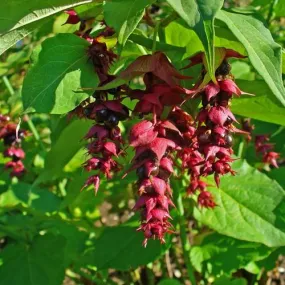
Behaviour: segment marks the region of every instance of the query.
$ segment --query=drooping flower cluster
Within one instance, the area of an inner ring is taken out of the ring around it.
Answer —
[[[179,133],[179,131],[173,124],[168,121],[163,121],[159,120],[155,123],[151,121],[145,120],[133,126],[130,135],[130,145],[134,147],[136,152],[133,162],[132,168],[135,169],[138,177],[137,185],[139,198],[134,208],[141,211],[141,218],[142,222],[139,230],[144,232],[145,238],[143,245],[146,245],[149,238],[156,238],[164,243],[164,234],[170,230],[171,225],[169,221],[169,207],[174,205],[171,200],[172,192],[169,183],[169,178],[173,171],[173,163],[171,153],[176,146],[174,142],[168,138],[167,133],[169,130]]]
[[[251,124],[251,119],[249,118],[243,118],[241,121],[242,131],[243,129],[246,133],[247,131],[246,140],[249,143],[252,139],[252,133],[255,127],[255,126]]]
[[[173,108],[178,104],[182,103],[183,99],[182,94],[187,91],[178,86],[178,79],[183,78],[183,76],[177,72],[167,59],[164,54],[158,52],[150,56],[143,56],[137,59],[127,70],[127,72],[136,74],[136,66],[140,66],[143,61],[145,68],[143,78],[146,86],[146,90],[135,90],[131,93],[131,97],[139,100],[134,109],[134,113],[141,117],[148,116],[152,116],[152,120],[144,120],[134,125],[130,133],[130,145],[135,148],[135,156],[133,160],[131,170],[135,169],[138,177],[137,185],[138,187],[138,200],[133,209],[141,212],[141,225],[138,230],[143,232],[145,237],[143,244],[145,247],[149,238],[157,239],[164,243],[164,235],[168,232],[172,232],[171,228],[169,208],[175,206],[171,200],[172,194],[169,179],[173,172],[173,157],[174,151],[180,148],[180,144],[183,139],[181,132],[168,118],[162,118],[165,111],[168,107],[171,114]]]
[[[12,159],[5,164],[5,169],[10,170],[10,177],[18,177],[22,176],[25,172],[25,167],[22,161],[25,157],[25,153],[21,147],[21,140],[27,135],[26,131],[21,129],[17,130],[17,124],[10,121],[10,117],[2,115],[0,115],[0,139],[4,142],[5,149],[3,153],[4,157]]]
[[[256,153],[258,155],[262,155],[262,161],[267,169],[270,169],[267,167],[272,166],[278,168],[278,164],[277,161],[280,157],[280,153],[275,152],[274,149],[274,144],[269,142],[270,140],[270,136],[268,135],[254,135],[254,141]],[[249,142],[252,138],[252,132],[254,129],[254,125],[252,125],[249,118],[244,118],[246,119],[242,119],[241,123],[242,125],[242,129],[248,132],[247,138],[247,142]]]
[[[175,124],[181,133],[183,139],[180,143],[180,149],[178,152],[178,156],[182,162],[182,171],[187,171],[190,176],[190,182],[186,192],[190,195],[194,194],[197,190],[200,192],[198,196],[198,204],[203,207],[213,208],[216,205],[211,194],[207,189],[207,183],[206,183],[200,179],[201,173],[205,167],[203,167],[205,160],[203,156],[199,150],[199,146],[197,140],[197,130],[195,126],[196,125],[193,119],[189,114],[177,107],[176,106],[172,112],[169,115],[170,120]]]
[[[278,168],[277,159],[280,157],[280,153],[273,151],[274,149],[274,145],[273,143],[269,143],[269,136],[267,135],[256,135],[255,138],[255,149],[257,154],[261,154],[262,156],[262,161],[265,165],[270,166],[270,165],[274,167]]]
[[[84,188],[90,185],[94,186],[95,193],[97,193],[100,183],[100,175],[104,175],[108,179],[112,178],[112,173],[118,172],[121,169],[115,158],[123,154],[121,132],[118,123],[129,117],[129,109],[121,103],[122,99],[121,94],[121,86],[117,88],[105,91],[95,91],[93,95],[93,102],[89,99],[81,103],[72,113],[77,115],[79,118],[83,118],[93,120],[94,124],[90,129],[84,138],[88,143],[86,147],[90,158],[84,163],[84,167],[87,172],[96,171],[96,174],[91,175],[82,187]],[[75,33],[79,36],[88,40],[91,44],[88,48],[87,53],[90,61],[93,65],[100,82],[99,87],[104,85],[116,77],[108,74],[109,67],[117,56],[110,50],[108,50],[106,44],[98,42],[98,38],[104,35],[112,35],[113,31],[108,27],[94,38],[90,36],[90,30],[86,31],[86,27],[81,25],[86,21],[81,19],[74,11],[68,11],[69,17],[66,23],[75,24],[81,21],[80,29]],[[114,98],[110,100],[108,94],[112,94]]]
[[[207,184],[201,180],[201,177],[213,174],[218,187],[220,183],[220,176],[228,173],[236,175],[231,166],[233,150],[232,149],[233,141],[232,132],[245,133],[236,128],[233,124],[236,120],[230,109],[229,103],[234,94],[238,96],[244,93],[238,87],[235,83],[230,73],[230,66],[226,59],[229,57],[242,57],[233,51],[227,50],[223,60],[216,71],[216,83],[211,81],[202,87],[200,87],[206,74],[205,67],[202,70],[201,81],[197,83],[193,91],[193,97],[200,97],[202,106],[196,118],[197,126],[196,130],[191,138],[192,142],[188,147],[183,148],[180,154],[183,168],[188,169],[191,179],[187,192],[192,194],[199,190],[198,203],[202,206],[212,208],[216,205],[211,194],[207,189]],[[190,66],[203,62],[203,55],[199,54],[192,58]]]
[[[123,154],[121,133],[118,125],[119,121],[128,118],[130,112],[122,103],[122,94],[126,95],[133,99],[138,100],[132,113],[143,120],[133,126],[129,136],[129,143],[136,151],[129,171],[135,170],[137,175],[138,199],[134,207],[134,211],[139,211],[141,215],[141,224],[138,230],[143,232],[145,238],[142,245],[146,246],[149,238],[157,239],[163,243],[165,234],[172,232],[171,217],[169,211],[174,205],[172,201],[172,192],[169,179],[174,171],[174,160],[181,159],[181,171],[187,171],[191,178],[187,192],[191,194],[200,191],[197,199],[199,206],[212,208],[216,205],[206,183],[200,178],[213,174],[218,186],[220,181],[220,176],[228,173],[235,174],[230,165],[233,160],[231,156],[233,152],[232,147],[233,139],[230,133],[239,131],[232,125],[235,119],[229,108],[229,102],[234,93],[238,96],[243,94],[232,79],[226,57],[216,72],[216,82],[210,82],[201,89],[200,82],[191,90],[184,89],[179,84],[179,80],[189,78],[179,74],[163,53],[157,52],[151,55],[145,55],[138,58],[124,71],[118,77],[126,82],[139,75],[143,78],[145,85],[145,90],[131,90],[127,85],[119,86],[113,89],[102,91],[96,91],[93,95],[95,101],[86,100],[74,111],[78,116],[96,121],[84,138],[89,141],[87,151],[91,158],[83,165],[86,171],[98,171],[88,178],[83,188],[92,184],[97,192],[100,182],[100,173],[111,179],[113,172],[117,172],[121,169],[115,159],[118,155]],[[91,44],[88,50],[88,55],[99,78],[101,87],[111,82],[117,77],[108,74],[109,67],[117,56],[103,44],[84,31],[78,35],[88,40]],[[179,107],[188,99],[193,96],[202,98],[202,108],[195,120]],[[190,66],[204,61],[201,54],[192,59]],[[226,56],[235,56],[235,52],[229,51]],[[108,94],[113,94],[114,98],[109,101]],[[207,73],[203,68],[202,77]]]
[[[96,101],[82,106],[85,117],[89,119],[94,120],[95,124],[90,129],[84,138],[89,142],[87,146],[87,151],[91,158],[86,161],[84,165],[85,170],[89,172],[92,171],[97,171],[97,174],[90,176],[83,187],[94,185],[95,192],[97,193],[100,182],[100,174],[105,175],[109,180],[112,176],[112,173],[120,171],[120,167],[114,158],[121,154],[123,154],[121,132],[118,126],[119,120],[125,120],[129,115],[129,110],[122,104],[120,99],[112,100],[102,100],[97,97]],[[98,93],[102,95],[102,92]]]

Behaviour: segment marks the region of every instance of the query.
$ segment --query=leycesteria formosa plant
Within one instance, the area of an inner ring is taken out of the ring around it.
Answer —
[[[0,1],[0,278],[0,285],[125,284],[163,285],[168,284],[203,285],[240,284],[263,285],[284,284],[285,208],[285,104],[284,25],[285,11],[284,0],[214,0],[138,0],[71,0],[27,1]]]
[[[115,32],[110,28],[105,26],[103,31],[95,37],[90,36],[90,30],[85,31],[85,27],[82,20],[72,11],[68,11],[68,18],[67,23],[74,24],[81,22],[80,29],[75,34],[87,40],[91,43],[87,53],[100,80],[99,87],[90,98],[80,104],[70,115],[76,114],[78,117],[93,120],[94,124],[85,136],[87,143],[86,147],[89,158],[84,165],[84,169],[88,172],[95,173],[90,176],[82,187],[93,185],[96,194],[100,185],[101,176],[111,179],[115,173],[122,171],[122,166],[115,160],[120,156],[124,156],[124,147],[133,147],[135,151],[131,164],[124,177],[131,171],[136,171],[137,177],[137,202],[132,210],[140,212],[141,224],[138,230],[144,233],[143,245],[146,246],[148,239],[158,239],[161,243],[165,243],[165,234],[175,232],[171,222],[170,208],[176,208],[172,199],[171,179],[181,179],[174,176],[175,168],[180,177],[183,173],[189,177],[186,191],[190,197],[198,192],[197,202],[200,207],[213,208],[217,205],[211,192],[208,188],[209,184],[205,178],[213,174],[215,182],[219,188],[220,177],[226,174],[235,175],[235,171],[231,169],[231,164],[235,159],[233,149],[233,133],[240,133],[250,138],[250,130],[240,130],[233,125],[238,122],[230,109],[230,102],[234,96],[240,96],[247,93],[240,90],[234,80],[228,58],[245,58],[233,50],[220,48],[220,57],[216,68],[214,81],[209,78],[204,53],[199,53],[190,58],[191,63],[183,69],[187,69],[198,64],[202,65],[201,74],[193,88],[188,89],[181,87],[181,80],[187,80],[191,77],[182,75],[171,63],[165,54],[161,52],[156,52],[151,55],[143,55],[130,64],[118,77],[109,74],[110,65],[116,60],[117,55],[107,48],[106,44],[99,41],[101,36],[106,34],[111,35]],[[132,117],[137,117],[142,120],[131,127],[128,142],[123,141],[118,123],[130,117],[130,110],[121,102],[126,98],[137,101],[132,112]],[[126,84],[120,85],[110,89],[104,86],[110,86],[119,79],[125,78],[131,80],[138,76],[142,77],[145,86],[144,89],[133,89]],[[268,152],[269,148],[264,145],[257,147],[257,152],[264,152],[263,161],[277,166],[278,153]],[[201,98],[199,113],[194,117],[183,109],[184,104],[196,98]],[[262,140],[257,138],[257,144],[263,144]]]

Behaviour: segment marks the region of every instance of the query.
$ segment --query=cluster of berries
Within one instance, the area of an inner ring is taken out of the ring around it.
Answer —
[[[10,117],[2,115],[0,115],[0,139],[4,142],[5,149],[3,153],[4,157],[7,157],[11,159],[11,161],[9,161],[5,164],[5,168],[11,170],[10,175],[12,177],[18,177],[22,176],[25,172],[25,167],[22,161],[25,157],[25,153],[21,147],[21,140],[27,135],[26,131],[21,129],[19,131],[17,128],[17,124],[10,121]]]

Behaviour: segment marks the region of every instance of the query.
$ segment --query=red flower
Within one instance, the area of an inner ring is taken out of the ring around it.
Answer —
[[[92,175],[94,176],[90,176],[87,180],[83,186],[81,190],[82,190],[90,185],[93,185],[94,187],[95,195],[97,194],[100,184],[100,177],[97,175]]]
[[[68,18],[66,22],[63,24],[76,24],[80,22],[81,21],[79,17],[75,11],[73,10],[68,10],[64,12],[67,14],[68,14]]]
[[[191,62],[190,64],[183,68],[184,69],[191,67],[198,64],[203,63],[203,62],[205,55],[203,52],[200,52],[190,58]],[[246,58],[246,56],[244,56],[233,50],[229,49],[226,49],[222,48],[225,50],[224,59],[235,57],[233,58]]]
[[[215,204],[213,197],[211,193],[207,191],[203,191],[199,194],[198,199],[198,203],[201,207],[210,208],[214,208],[216,206],[216,202]]]
[[[270,152],[265,153],[263,157],[263,160],[261,160],[265,163],[267,163],[275,167],[276,168],[278,168],[278,165],[276,160],[280,157],[280,154],[275,152],[270,151]]]
[[[25,157],[25,153],[21,148],[11,147],[9,148],[4,151],[4,156],[6,157],[10,157],[14,159],[12,160],[17,160],[24,159]]]
[[[129,140],[131,146],[135,147],[139,146],[143,146],[151,143],[157,136],[158,132],[154,130],[154,126],[152,122],[144,120],[144,121],[138,123],[133,126],[130,132],[130,136]]]
[[[208,114],[208,118],[215,124],[217,125],[224,126],[229,117],[232,121],[238,122],[237,121],[232,113],[228,108],[221,106],[216,106],[218,107],[213,107],[209,110]]]
[[[161,52],[157,52],[151,55],[144,55],[139,57],[124,70],[118,77],[125,80],[125,81],[129,81],[135,77],[151,73],[154,77],[158,78],[165,83],[172,87],[178,85],[180,79],[189,79],[189,76],[185,76],[179,73],[169,61],[165,55]],[[151,86],[154,84],[151,82]]]
[[[16,160],[18,161],[11,161],[6,163],[5,166],[6,169],[12,169],[11,173],[10,174],[11,177],[18,177],[22,176],[25,172],[25,168],[23,162],[20,160]]]

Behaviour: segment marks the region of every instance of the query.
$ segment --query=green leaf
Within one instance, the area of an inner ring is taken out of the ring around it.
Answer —
[[[248,284],[246,279],[242,278],[240,278],[234,279],[223,276],[219,278],[214,282],[214,285],[246,285]]]
[[[51,233],[57,236],[63,236],[66,240],[64,251],[64,262],[65,266],[68,266],[79,259],[85,248],[85,243],[88,238],[89,233],[85,230],[80,230],[74,225],[70,224],[66,221],[58,219],[53,219],[43,223],[43,227],[48,228],[49,233]]]
[[[234,75],[235,79],[240,79],[247,80],[247,83],[246,86],[251,85],[251,82],[249,83],[248,81],[254,81],[256,76],[255,72],[253,72],[250,64],[244,61],[238,61],[238,60],[231,63],[231,73]],[[270,90],[268,86],[267,86],[265,82],[263,82],[263,83],[269,91]],[[259,92],[255,90],[252,92],[258,93],[260,93]],[[275,96],[272,94],[272,95],[274,98],[275,100]],[[236,83],[239,84],[239,82]],[[269,92],[272,93],[271,91]]]
[[[239,98],[235,97],[232,101],[231,109],[233,113],[241,116],[248,117],[267,122],[285,126],[285,108],[281,106],[279,102],[274,95],[268,86],[264,81],[260,80],[251,81],[243,80],[237,80],[236,82],[240,89],[243,91],[254,94],[256,96],[251,96],[243,95]]]
[[[20,184],[11,185],[9,190],[2,194],[0,200],[0,208],[8,208],[13,207],[19,204],[21,204],[26,207],[39,211],[44,212],[52,212],[58,210],[60,205],[61,201],[58,197],[47,189],[43,189],[32,187],[32,185],[25,183],[18,183]]]
[[[142,18],[144,14],[144,9],[153,2],[149,0],[114,0],[112,1],[107,1],[103,8],[104,12],[104,18],[106,22],[110,27],[114,28],[118,35],[118,41],[121,45],[125,45],[126,42],[131,33],[133,32]]]
[[[285,50],[282,50],[282,73],[285,74]]]
[[[93,189],[89,190],[85,189],[84,191],[80,191],[87,179],[90,175],[90,173],[83,173],[81,168],[76,174],[75,172],[66,187],[67,194],[63,201],[61,205],[61,210],[68,206],[68,211],[72,214],[77,218],[82,217],[88,217],[88,219],[96,219],[100,216],[99,205],[103,203],[106,198],[106,186],[105,180],[101,180],[100,187],[99,191],[96,196]],[[108,185],[112,183],[109,180]]]
[[[197,270],[197,271],[205,273],[206,270],[211,275],[231,274],[241,268],[245,268],[250,262],[261,260],[267,257],[273,250],[261,244],[242,241],[232,238],[215,233],[213,233],[205,237],[200,245],[192,247],[190,256],[193,265]]]
[[[32,111],[55,114],[61,114],[69,112],[77,106],[88,97],[88,93],[79,88],[95,88],[98,84],[98,78],[91,65],[88,61],[88,57],[86,51],[89,45],[87,41],[72,34],[58,34],[57,36],[47,39],[33,52],[32,59],[32,65],[24,81],[22,93],[24,107],[28,111]]]
[[[62,237],[58,237],[49,234],[36,237],[31,245],[20,244],[10,244],[0,253],[0,260],[2,260],[2,264],[0,267],[1,285],[57,285],[62,284],[64,277],[64,272],[65,268],[63,267],[65,239]]]
[[[208,68],[211,77],[215,82],[214,69],[214,38],[215,34],[214,25],[214,19],[217,13],[222,7],[224,1],[222,0],[183,0],[166,0],[173,8],[189,26],[189,27],[194,29],[201,41],[204,47]]]
[[[62,130],[61,134],[53,145],[49,153],[47,154],[45,162],[45,167],[43,171],[37,180],[38,182],[49,181],[60,176],[62,173],[64,167],[73,157],[78,151],[81,148],[85,145],[85,141],[82,139],[92,125],[92,121],[82,120],[73,120],[68,123],[67,127]],[[84,157],[81,158],[84,159]]]
[[[285,249],[285,247],[280,247],[275,250],[265,259],[256,262],[256,265],[260,267],[260,269],[264,269],[267,271],[274,270],[272,269],[276,268],[276,262],[281,255],[284,255]]]
[[[171,45],[161,42],[157,42],[156,44],[157,50],[159,50],[165,52],[168,57],[173,61],[181,61],[181,60],[186,52],[186,49],[182,47],[178,47],[173,45]],[[133,34],[128,38],[135,43],[147,48],[147,49],[151,50],[152,48],[153,41],[151,39],[135,34]]]
[[[285,2],[281,0],[277,1],[277,3],[274,8],[275,16],[278,17],[284,17],[285,15]]]
[[[157,284],[158,285],[182,285],[180,282],[174,279],[164,279]]]
[[[269,173],[268,174],[268,175],[270,178],[276,180],[285,190],[285,174],[284,176],[285,171],[285,167],[283,165],[282,167],[273,169],[271,169]]]
[[[191,56],[199,52],[204,52],[205,50],[199,38],[196,33],[192,30],[186,27],[179,21],[175,21],[170,23],[165,29],[165,39],[166,43],[173,46],[182,47],[186,47],[186,53],[183,58]],[[219,27],[215,27],[215,32],[216,32],[214,44],[215,47],[223,47],[229,49],[233,49],[243,55],[246,55],[246,52],[243,46],[229,30],[225,28]]]
[[[1,54],[17,42],[32,32],[38,27],[46,23],[47,22],[47,18],[57,13],[77,6],[83,4],[93,2],[90,0],[73,1],[69,0],[33,1],[26,1],[23,6],[23,1],[19,0],[12,0],[10,1],[1,1],[0,6],[0,54]]]
[[[285,91],[281,75],[281,46],[274,41],[270,32],[264,25],[262,22],[250,16],[221,11],[217,15],[217,19],[223,21],[244,46],[247,51],[250,60],[253,66],[264,79],[273,93],[285,107]]]
[[[285,226],[277,219],[278,215],[274,212],[285,203],[284,195],[284,191],[279,184],[253,168],[244,161],[236,161],[233,166],[237,172],[236,176],[225,176],[221,178],[221,183],[220,188],[211,187],[210,190],[213,194],[216,202],[218,206],[213,209],[203,209],[199,210],[195,208],[194,213],[195,217],[204,224],[215,230],[219,233],[243,240],[261,243],[270,247],[285,246]]]
[[[90,265],[95,266],[99,269],[107,269],[112,268],[120,270],[125,270],[134,269],[141,265],[144,265],[154,261],[158,258],[165,252],[169,245],[161,245],[158,241],[150,240],[146,248],[142,247],[143,234],[136,231],[135,227],[121,225],[116,227],[105,228],[102,234],[98,239],[94,241],[94,247],[90,248],[82,258],[84,263]]]

